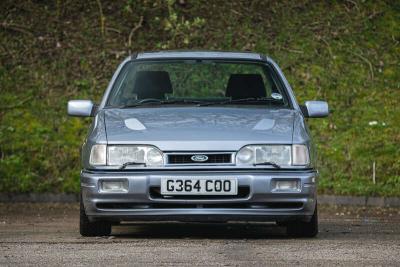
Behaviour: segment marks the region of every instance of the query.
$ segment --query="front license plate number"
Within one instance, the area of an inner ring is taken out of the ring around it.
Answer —
[[[237,179],[231,178],[226,179],[222,179],[190,178],[191,179],[183,178],[161,178],[161,194],[164,195],[237,195]]]

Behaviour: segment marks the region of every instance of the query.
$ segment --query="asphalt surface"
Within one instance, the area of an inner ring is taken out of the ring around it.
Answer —
[[[302,238],[298,239],[285,237],[285,229],[274,225],[241,223],[235,224],[152,223],[148,224],[140,223],[113,227],[113,235],[109,237],[83,238],[78,234],[78,204],[8,204],[0,203],[0,266],[26,265],[45,266],[73,266],[90,265],[105,266],[109,265],[152,266],[233,266],[300,265],[324,266],[335,265],[361,265],[400,266],[400,209],[320,206],[320,232],[317,238],[309,239]]]

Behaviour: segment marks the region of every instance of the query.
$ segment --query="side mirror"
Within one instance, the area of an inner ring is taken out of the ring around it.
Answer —
[[[304,105],[300,106],[304,116],[310,118],[318,118],[327,117],[329,114],[329,110],[328,103],[324,101],[306,101]]]
[[[68,101],[68,108],[67,106],[68,111],[68,115],[73,116],[84,117],[88,117],[92,116],[95,112],[96,107],[94,103],[90,100],[72,100]]]

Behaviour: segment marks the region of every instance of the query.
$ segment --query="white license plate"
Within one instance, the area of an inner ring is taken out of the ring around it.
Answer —
[[[237,179],[233,178],[207,179],[209,178],[161,178],[161,194],[164,195],[237,195]]]

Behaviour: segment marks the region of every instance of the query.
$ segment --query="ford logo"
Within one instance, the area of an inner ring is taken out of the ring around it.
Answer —
[[[208,156],[204,155],[193,155],[191,158],[192,161],[197,162],[204,162],[208,160]]]

